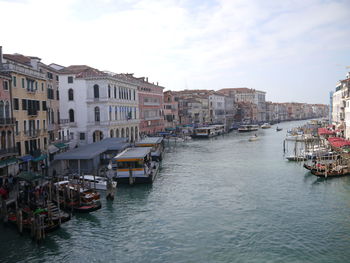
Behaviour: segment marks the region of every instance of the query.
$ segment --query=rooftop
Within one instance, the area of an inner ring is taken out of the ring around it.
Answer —
[[[144,158],[148,154],[150,153],[152,148],[150,147],[136,147],[134,148],[129,148],[119,154],[115,157],[113,158],[116,160],[122,160],[129,159]]]

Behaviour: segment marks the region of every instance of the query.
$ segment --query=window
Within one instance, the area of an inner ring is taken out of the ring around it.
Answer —
[[[0,117],[1,119],[4,118],[4,102],[2,101],[0,101]]]
[[[68,83],[73,83],[73,77],[72,76],[68,76]]]
[[[15,134],[18,135],[19,134],[18,121],[16,121],[15,124]]]
[[[44,91],[44,83],[41,83],[41,90]]]
[[[22,99],[22,110],[27,110],[27,100],[26,99]]]
[[[56,81],[59,81],[59,77],[60,76],[56,75]]]
[[[4,90],[8,90],[9,88],[9,86],[8,81],[4,81],[3,84],[3,86]]]
[[[26,132],[27,128],[26,121],[25,119],[23,124],[24,124],[23,128],[24,126],[24,132]]]
[[[85,133],[80,133],[80,140],[85,140]]]
[[[43,128],[45,131],[46,127],[46,120],[43,120]]]
[[[47,143],[47,139],[48,138],[44,137],[44,144],[46,147]]]
[[[95,113],[95,122],[99,122],[100,120],[100,111],[99,107],[95,107],[94,111]]]
[[[5,105],[5,116],[6,118],[10,118],[10,108],[8,100]]]
[[[68,92],[68,99],[69,101],[73,101],[74,99],[73,89],[69,89]]]
[[[25,88],[25,80],[26,79],[22,78],[22,88]]]
[[[14,105],[13,104],[14,110],[19,110],[19,102],[18,98],[15,98],[13,99]]]
[[[75,110],[71,109],[69,111],[69,120],[70,122],[74,122],[74,111]]]
[[[93,87],[94,89],[94,98],[99,98],[99,87],[96,83]]]
[[[134,89],[133,92],[133,100],[136,100],[136,93]]]
[[[42,101],[42,110],[44,111],[48,110],[47,109],[46,101]]]
[[[16,81],[16,76],[13,76],[13,85],[15,88],[17,84]]]
[[[47,75],[48,79],[53,79],[53,74],[51,72],[47,72]]]
[[[114,86],[114,98],[117,98],[117,93],[116,86]]]
[[[108,98],[111,98],[111,89],[109,84],[108,87]]]
[[[57,90],[56,93],[56,99],[59,100],[59,90]]]
[[[40,122],[41,121],[37,120],[37,129],[40,129]]]

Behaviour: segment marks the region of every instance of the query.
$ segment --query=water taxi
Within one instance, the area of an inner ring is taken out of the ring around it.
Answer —
[[[152,160],[155,161],[161,161],[163,157],[164,145],[164,138],[162,137],[147,137],[135,143],[135,146],[138,147],[151,147],[151,152]]]
[[[216,128],[212,126],[208,126],[206,127],[201,127],[194,129],[194,131],[192,135],[193,138],[208,138],[213,137],[217,135],[217,133],[215,129]]]
[[[118,183],[127,183],[131,184],[138,183],[152,183],[156,177],[158,173],[159,169],[159,163],[155,161],[152,161],[151,153],[152,147],[136,147],[134,148],[129,148],[125,150],[121,153],[114,157],[112,161],[112,168],[116,171],[115,176]]]
[[[214,129],[215,135],[221,135],[225,133],[225,126],[220,124],[215,124],[217,125],[212,125],[210,126],[215,128]]]
[[[256,131],[260,128],[259,127],[258,125],[241,125],[238,129],[239,132],[247,132]]]

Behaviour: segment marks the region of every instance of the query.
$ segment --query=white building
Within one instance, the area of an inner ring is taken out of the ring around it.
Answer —
[[[102,140],[103,138],[114,137],[127,137],[131,141],[136,141],[139,137],[139,122],[138,99],[137,86],[127,81],[120,78],[115,74],[100,71],[87,66],[70,66],[61,69],[59,78],[60,84],[60,101],[61,123],[69,128],[69,133],[70,139],[73,145],[82,145]]]
[[[220,123],[225,124],[225,95],[221,94],[217,92],[211,92],[209,95],[209,111],[210,121],[213,123]]]

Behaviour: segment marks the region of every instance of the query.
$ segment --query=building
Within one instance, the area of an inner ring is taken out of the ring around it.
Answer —
[[[14,140],[14,129],[15,121],[12,116],[11,97],[11,79],[10,75],[4,74],[0,72],[0,175],[7,175],[11,174],[13,175],[17,174],[17,160],[15,157],[18,153]]]
[[[60,97],[60,108],[61,124],[69,134],[69,138],[71,142],[71,146],[79,145],[83,145],[99,141],[105,138],[114,137],[120,137],[127,138],[132,142],[139,138],[139,124],[140,124],[138,107],[139,101],[137,87],[134,83],[120,74],[116,74],[109,72],[103,72],[88,66],[82,65],[74,65],[59,69]]]
[[[171,91],[165,91],[164,94],[164,123],[165,129],[171,130],[172,129],[176,128],[176,127],[179,123],[178,100],[174,93]]]
[[[46,152],[48,144],[47,121],[47,98],[46,75],[39,69],[40,58],[26,56],[19,54],[4,54],[2,61],[2,71],[10,74],[12,81],[11,89],[12,93],[13,117],[16,119],[15,124],[15,137],[16,147],[18,150],[20,158],[23,161],[20,165],[22,169],[29,169],[29,166],[35,170],[39,169],[39,162],[46,160]]]

